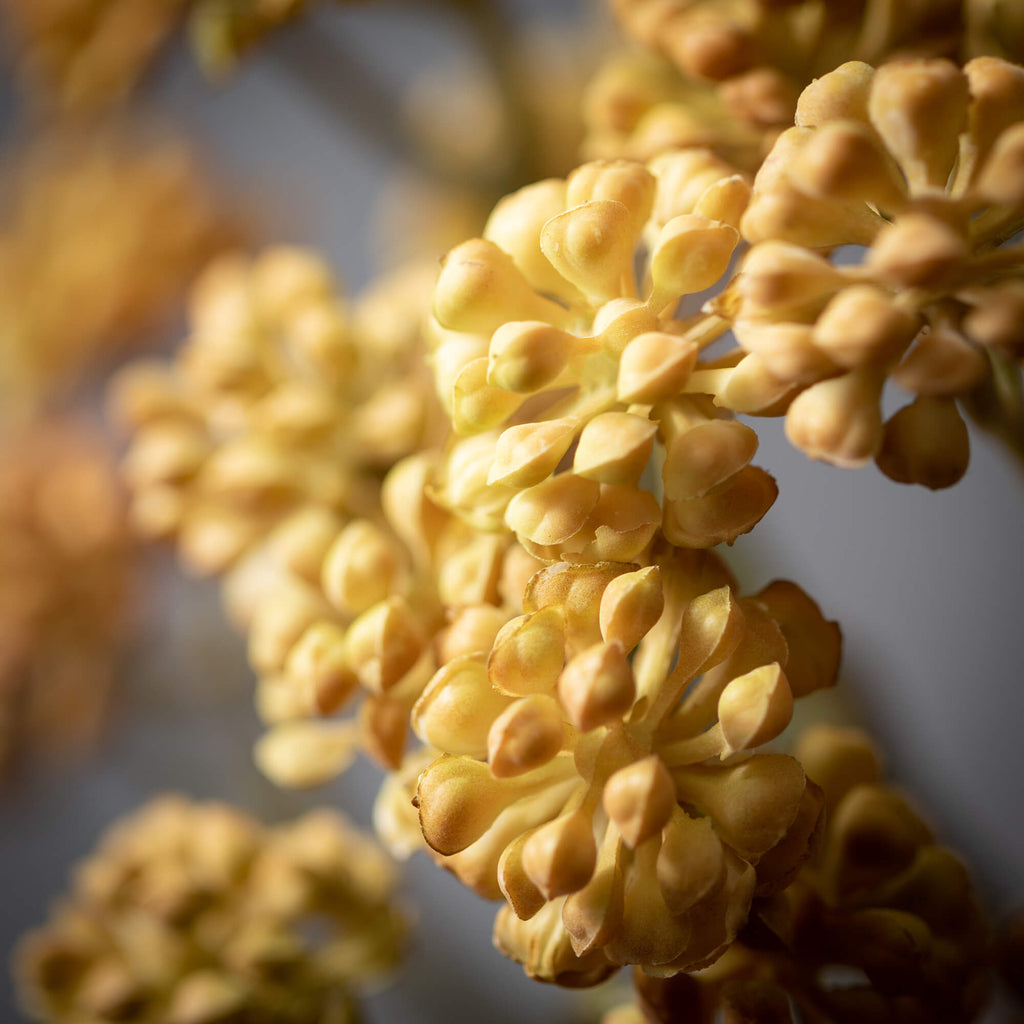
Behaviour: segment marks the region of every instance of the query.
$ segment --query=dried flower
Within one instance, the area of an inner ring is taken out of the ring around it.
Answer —
[[[978,58],[961,70],[947,61],[893,62],[876,70],[851,62],[818,80],[801,95],[796,126],[782,135],[758,176],[740,229],[754,243],[733,285],[715,305],[733,317],[736,336],[747,354],[733,373],[763,382],[769,410],[723,387],[716,400],[730,408],[753,412],[785,410],[789,440],[809,454],[842,466],[858,466],[873,458],[892,479],[943,488],[961,478],[969,458],[967,435],[955,403],[988,373],[989,357],[1018,359],[1020,326],[1024,321],[1024,249],[1010,240],[1024,223],[1024,191],[1015,161],[1024,129],[1024,70],[994,58]],[[889,378],[915,398],[884,423],[879,399]],[[830,262],[827,251],[849,244],[867,247],[858,263]]]
[[[0,774],[19,750],[63,751],[92,738],[102,718],[112,684],[113,666],[125,623],[129,539],[126,512],[113,465],[98,438],[83,423],[53,421],[18,430],[6,429],[0,442]]]
[[[223,571],[288,517],[309,507],[342,517],[375,514],[380,475],[401,456],[426,444],[437,416],[428,377],[416,359],[419,335],[415,329],[422,276],[396,275],[391,290],[371,293],[353,313],[338,295],[325,263],[303,250],[278,248],[253,259],[229,256],[209,268],[193,292],[191,337],[171,367],[140,364],[122,373],[113,396],[117,413],[136,430],[126,462],[136,524],[145,536],[175,536],[184,560],[195,570],[206,573]]]
[[[725,1020],[793,1023],[794,1017],[838,1024],[887,1024],[892,1021],[965,1023],[974,1019],[984,1003],[989,983],[990,955],[988,929],[967,871],[951,852],[937,845],[930,829],[897,791],[880,783],[878,761],[866,736],[857,730],[820,727],[805,734],[796,748],[809,776],[822,783],[829,811],[829,822],[820,848],[786,892],[758,905],[742,937],[716,964],[697,974],[662,980],[636,975],[638,999],[646,1020],[670,1024],[711,1024],[723,1012]]]
[[[405,925],[394,903],[395,871],[380,849],[333,811],[314,811],[290,824],[267,829],[225,804],[193,804],[180,797],[163,797],[109,830],[96,853],[77,868],[72,896],[56,908],[49,924],[25,937],[17,953],[17,974],[25,1010],[34,1018],[58,1024],[86,1020],[170,1024],[207,1024],[228,1019],[263,1024],[356,1021],[354,990],[370,977],[394,966],[401,953]]]
[[[661,526],[670,542],[687,547],[710,547],[752,529],[775,499],[774,480],[749,464],[757,445],[752,430],[722,419],[705,395],[708,386],[696,364],[700,350],[724,332],[724,321],[709,313],[677,318],[679,301],[712,286],[728,268],[738,237],[735,226],[748,198],[746,182],[708,152],[689,152],[663,156],[649,166],[622,161],[583,164],[565,181],[550,179],[520,190],[497,204],[482,238],[466,242],[448,254],[434,295],[435,345],[432,359],[439,392],[455,430],[435,485],[439,500],[481,529],[509,526],[528,550],[543,559],[632,561],[641,558]],[[640,483],[658,439],[664,452],[665,507]],[[639,285],[634,265],[640,243],[647,257]]]
[[[839,631],[794,584],[775,583],[753,598],[737,598],[725,567],[711,554],[668,549],[653,565],[555,563],[532,577],[523,602],[524,613],[505,624],[490,649],[451,660],[436,674],[413,709],[413,726],[423,741],[445,752],[420,775],[416,797],[425,838],[445,866],[484,897],[507,899],[498,916],[494,941],[533,976],[563,984],[594,984],[621,964],[635,963],[660,976],[712,962],[743,927],[752,898],[784,887],[808,854],[818,825],[821,797],[797,761],[784,755],[752,753],[786,728],[795,698],[833,683],[838,665]]]
[[[107,129],[42,135],[16,154],[0,182],[3,210],[0,216],[0,399],[9,411],[34,407],[54,393],[75,383],[84,370],[117,349],[157,329],[200,266],[238,233],[202,181],[195,158],[179,141],[165,137],[149,138]]]

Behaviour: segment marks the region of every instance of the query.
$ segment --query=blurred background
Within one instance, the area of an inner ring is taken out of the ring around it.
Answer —
[[[748,592],[779,576],[797,580],[842,627],[846,641],[841,695],[815,695],[807,714],[862,720],[878,739],[893,778],[906,788],[949,844],[966,855],[992,908],[1003,912],[1024,902],[1024,680],[1019,653],[1024,626],[1024,542],[1016,533],[1024,504],[1024,476],[994,440],[974,431],[970,469],[961,484],[937,493],[894,485],[873,468],[851,473],[811,462],[785,442],[779,421],[762,420],[760,463],[780,481],[780,498],[756,532],[737,541],[732,557]],[[96,180],[91,217],[82,217],[80,249],[102,249],[122,213],[159,231],[163,216],[180,227],[179,249],[166,254],[183,285],[202,256],[235,239],[306,244],[324,253],[351,295],[367,286],[414,231],[444,231],[418,224],[428,202],[409,199],[430,183],[459,177],[439,159],[428,167],[428,181],[413,184],[398,111],[439,110],[430,90],[457,80],[458,102],[432,130],[446,147],[466,146],[465,160],[490,161],[496,188],[506,175],[478,40],[451,11],[426,3],[326,7],[268,37],[229,74],[211,82],[179,35],[168,38],[146,77],[133,129],[168,153],[174,176],[195,167],[197,194],[183,200],[166,181],[149,197],[133,198],[124,187],[106,213],[99,199],[107,173],[60,139],[40,155],[17,73],[10,21],[0,21],[3,58],[0,98],[3,230],[13,237],[18,190],[44,179]],[[111,624],[96,613],[74,629],[60,673],[68,681],[47,706],[6,724],[17,746],[0,787],[0,951],[5,959],[18,935],[44,919],[51,899],[66,888],[69,870],[113,819],[165,790],[226,799],[272,822],[324,803],[341,807],[365,827],[380,774],[363,762],[336,784],[308,793],[281,792],[253,766],[251,747],[260,734],[244,646],[222,613],[217,584],[187,577],[167,550],[130,550],[114,526],[98,524],[99,556],[46,565],[56,581],[110,571],[109,593],[128,594],[126,620]],[[125,444],[103,416],[103,380],[128,351],[166,352],[185,332],[177,293],[147,304],[130,295],[118,309],[95,308],[102,278],[59,291],[70,270],[49,264],[61,195],[56,184],[29,220],[49,242],[0,244],[0,298],[53,273],[34,305],[45,347],[19,367],[13,346],[19,324],[0,307],[0,398],[14,409],[29,390],[50,390],[48,361],[75,362],[75,376],[53,384],[45,403],[95,432],[95,451],[69,457],[63,441],[50,439],[19,469],[28,442],[11,442],[0,456],[0,515],[31,488],[31,471],[52,456],[82,462]],[[417,918],[413,954],[396,985],[367,1002],[368,1020],[383,1022],[594,1020],[600,997],[577,997],[530,982],[489,947],[493,910],[421,857],[408,864],[407,899]],[[517,0],[505,5],[518,23],[548,23],[551,61],[519,69],[555,94],[554,75],[581,76],[608,29],[590,4]],[[18,1020],[9,974],[0,971],[0,1020]],[[24,545],[11,526],[0,566],[11,577]],[[112,346],[93,344],[104,323],[128,324]],[[16,639],[0,622],[0,680]],[[82,695],[82,672],[96,679],[94,702]],[[567,124],[554,135],[571,149],[573,127]],[[64,502],[93,484],[72,481]],[[117,657],[97,648],[97,637],[108,637]]]

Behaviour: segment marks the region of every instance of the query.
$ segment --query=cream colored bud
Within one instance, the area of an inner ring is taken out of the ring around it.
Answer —
[[[443,665],[462,655],[489,652],[501,628],[508,619],[508,614],[499,608],[489,605],[483,605],[458,609],[447,627],[437,634],[435,641],[437,652],[437,663]]]
[[[562,307],[535,292],[508,254],[492,242],[480,238],[463,243],[451,251],[445,259],[435,290],[433,308],[434,314],[443,326],[455,331],[490,335],[504,322],[530,319],[560,324],[566,317]]]
[[[540,248],[541,231],[546,222],[566,209],[566,183],[557,179],[549,179],[527,186],[505,197],[498,202],[488,220],[483,233],[485,238],[495,243],[510,255],[524,276],[538,291],[570,299],[579,297],[578,292],[554,269]]]
[[[695,342],[662,332],[647,332],[634,337],[623,349],[619,364],[617,384],[618,400],[627,403],[652,404],[675,397],[685,385],[697,361],[699,349]]]
[[[797,392],[797,386],[774,375],[758,353],[752,352],[744,357],[728,374],[724,383],[717,386],[714,402],[717,407],[751,415],[772,416],[785,412],[791,400]]]
[[[580,343],[573,335],[545,323],[537,321],[514,321],[502,325],[495,331],[490,341],[487,380],[489,384],[513,393],[531,393],[553,385]]]
[[[868,100],[875,71],[869,64],[859,61],[849,61],[831,72],[818,78],[805,88],[798,100],[795,118],[795,125],[811,127],[838,120],[868,121]]]
[[[212,449],[211,441],[204,430],[188,422],[172,421],[145,426],[137,435],[124,462],[124,472],[129,485],[136,489],[166,482],[180,482],[192,476],[201,468]]]
[[[512,415],[522,402],[521,396],[488,384],[488,358],[480,357],[466,364],[455,377],[452,386],[450,415],[453,427],[460,434],[472,434],[498,427]]]
[[[634,299],[617,298],[611,300],[600,307],[594,317],[593,332],[602,349],[613,355],[620,353],[637,335],[661,329],[658,315],[644,303]]]
[[[633,259],[639,232],[630,209],[616,200],[592,200],[561,213],[547,222],[541,232],[541,248],[554,268],[592,300],[605,301],[620,294],[623,278],[633,274]]]
[[[579,476],[607,484],[635,484],[646,468],[652,452],[657,426],[645,417],[623,412],[607,412],[598,415],[588,422],[581,433],[573,464],[574,472]]]
[[[881,767],[878,753],[867,734],[858,729],[824,725],[818,725],[804,731],[800,736],[795,747],[794,754],[804,767],[808,777],[821,787],[824,792],[827,806],[833,811],[849,791],[858,786],[876,784],[881,778]]]
[[[595,866],[597,854],[591,821],[587,814],[580,810],[562,816],[536,829],[524,843],[522,857],[523,868],[530,879],[548,900],[579,890],[590,880]]]
[[[566,207],[574,207],[593,200],[614,200],[625,206],[632,213],[633,233],[637,234],[649,218],[653,206],[656,184],[655,178],[642,164],[625,160],[610,161],[593,161],[576,168],[567,178]]]
[[[494,460],[488,475],[487,483],[518,487],[530,487],[540,483],[553,473],[575,439],[578,423],[577,419],[569,417],[532,423],[521,424],[506,428],[499,437],[495,449]]]
[[[979,173],[971,192],[989,203],[1017,208],[1024,204],[1024,124],[1016,123],[1000,134]]]
[[[746,466],[738,473],[700,498],[666,501],[663,526],[665,535],[671,543],[688,548],[709,548],[721,543],[730,543],[742,534],[752,530],[773,504],[779,491],[773,477],[758,467]]]
[[[351,696],[358,685],[358,678],[347,662],[345,656],[345,631],[333,623],[317,622],[308,628],[289,651],[284,668],[285,677],[306,695],[306,706],[318,714],[330,714],[340,708]]]
[[[966,128],[969,97],[966,78],[955,64],[946,60],[908,60],[888,62],[877,69],[872,83],[868,106],[871,122],[904,171],[912,188],[945,188],[958,151],[960,133]]]
[[[826,123],[817,130],[804,149],[801,157],[789,170],[789,177],[799,190],[815,198],[866,201],[890,215],[901,210],[906,204],[906,186],[899,169],[881,146],[877,136],[868,125],[852,121]]]
[[[602,484],[599,501],[578,536],[565,545],[566,555],[576,557],[588,562],[610,562],[625,563],[645,560],[645,554],[659,527],[662,517],[662,510],[659,502],[650,491],[629,485]]]
[[[460,545],[446,557],[437,571],[437,595],[443,606],[450,607],[498,602],[498,578],[507,538],[500,534],[481,533],[471,537],[466,543]]]
[[[442,751],[479,758],[485,757],[488,750],[488,733],[493,720],[510,706],[510,698],[496,691],[489,681],[486,660],[482,654],[470,654],[455,659],[444,666],[435,674],[413,707],[411,718],[413,729],[424,742]]]
[[[512,620],[503,627],[496,638],[488,660],[487,668],[491,684],[504,693],[517,696],[551,692],[555,687],[564,663],[564,628],[562,614],[557,607],[547,607]]]
[[[701,16],[705,13],[697,8],[688,18],[684,14],[676,31],[671,31],[671,24],[663,42],[672,60],[690,77],[718,81],[731,78],[748,69],[756,60],[757,46],[752,32],[745,26],[730,19],[715,17],[713,11]]]
[[[602,637],[609,644],[620,644],[626,653],[631,651],[655,624],[661,616],[664,606],[661,576],[658,566],[649,566],[634,572],[626,573],[612,580],[606,588],[601,598],[599,620]]]
[[[236,501],[254,504],[292,499],[301,488],[301,471],[291,454],[277,448],[254,436],[238,436],[213,451],[201,470],[200,485],[209,493],[224,496]]]
[[[386,771],[395,771],[401,766],[409,728],[409,708],[406,699],[370,693],[359,706],[358,719],[360,741],[364,750]]]
[[[356,671],[363,686],[374,692],[381,693],[398,684],[419,658],[425,643],[422,629],[414,613],[405,600],[397,597],[391,597],[360,615],[349,627],[346,644],[347,661]]]
[[[812,325],[788,322],[768,323],[756,321],[737,321],[733,326],[736,338],[745,351],[755,354],[760,362],[775,379],[788,384],[808,384],[836,373],[839,367],[815,343]]]
[[[583,733],[622,719],[632,706],[636,696],[636,683],[623,646],[615,641],[595,645],[574,656],[562,671],[557,684],[558,697],[572,725]]]
[[[352,369],[355,358],[355,347],[344,311],[335,300],[299,310],[286,325],[286,335],[289,346],[313,367],[326,374],[329,380],[336,382]]]
[[[983,354],[949,323],[933,324],[920,335],[890,376],[901,387],[914,394],[936,397],[957,395],[967,391],[980,382],[988,371],[988,363]]]
[[[254,405],[252,413],[254,421],[260,424],[261,432],[276,443],[289,444],[302,444],[319,441],[337,425],[338,417],[337,401],[333,393],[319,384],[303,381],[284,381]]]
[[[760,667],[730,681],[722,692],[718,704],[718,716],[726,746],[721,755],[722,759],[737,751],[750,749],[772,740],[784,730],[793,715],[793,696],[784,673],[778,663]]]
[[[322,587],[327,598],[339,611],[351,616],[359,615],[389,596],[401,569],[401,556],[394,541],[381,528],[366,520],[355,520],[344,528],[330,547],[324,559],[321,574]]]
[[[498,881],[501,891],[509,905],[520,920],[527,920],[534,916],[547,903],[544,896],[527,875],[522,862],[522,854],[525,843],[529,837],[528,833],[520,836],[506,847],[498,862]]]
[[[913,402],[899,410],[885,424],[883,441],[877,456],[878,467],[891,479],[904,483],[917,483],[934,490],[948,487],[958,482],[966,471],[969,462],[970,448],[967,428],[952,398],[919,396]]]
[[[602,795],[604,809],[621,834],[624,842],[632,849],[659,833],[668,823],[676,806],[675,785],[668,770],[657,755],[653,754],[614,772],[605,783]]]
[[[481,838],[509,802],[520,795],[520,788],[514,780],[497,780],[491,773],[486,763],[469,758],[444,755],[426,768],[419,776],[417,795],[421,827],[428,845],[442,855],[449,856],[460,852]]]
[[[262,772],[277,785],[288,788],[305,788],[322,784],[344,771],[352,761],[356,753],[356,736],[351,722],[294,721],[277,725],[258,742],[254,751],[256,763]]]
[[[855,370],[842,376],[814,384],[795,398],[789,408],[785,423],[785,433],[791,443],[809,456],[846,468],[858,468],[871,460],[882,445],[883,429],[879,403],[884,376],[874,372]]]
[[[748,427],[735,421],[722,419],[700,423],[680,435],[670,438],[666,446],[666,455],[662,470],[665,497],[671,501],[701,497],[733,476],[751,461],[758,447],[757,434]]]
[[[969,61],[962,69],[968,80],[971,99],[969,114],[971,139],[977,147],[979,164],[983,162],[999,135],[1010,126],[1024,119],[1024,70],[1019,65],[994,57],[982,56]]]
[[[738,232],[742,217],[750,201],[751,195],[751,187],[747,180],[738,174],[713,182],[701,195],[693,209],[694,215],[731,226]]]
[[[808,309],[817,310],[826,298],[845,284],[841,274],[822,256],[786,242],[768,241],[754,246],[745,258],[735,285],[740,304],[740,316],[750,319],[800,319],[799,314]]]
[[[815,343],[839,366],[850,368],[868,364],[889,365],[901,357],[920,327],[920,318],[896,305],[891,296],[876,286],[864,284],[845,288],[832,298],[815,325],[813,332]]]
[[[712,286],[726,272],[739,238],[737,230],[729,225],[694,215],[682,215],[668,222],[662,230],[651,255],[650,266],[652,289],[648,302],[652,309],[658,312],[675,303],[681,295],[695,294]]]
[[[487,737],[487,756],[493,774],[498,778],[522,774],[550,761],[562,749],[564,730],[560,706],[553,698],[541,693],[518,699],[498,715],[491,726]]]
[[[649,168],[659,182],[651,222],[658,230],[674,218],[684,214],[699,213],[709,216],[696,208],[703,198],[717,183],[734,175],[735,169],[706,149],[689,149],[658,153],[649,163]]]
[[[662,845],[658,855],[656,868],[658,884],[667,907],[674,915],[681,915],[706,897],[723,882],[725,871],[725,856],[721,841],[716,834],[711,820],[707,818],[694,819],[677,806],[673,809],[671,819],[664,829]]]
[[[568,473],[562,473],[516,494],[508,504],[505,520],[507,524],[517,535],[538,545],[551,546],[563,543],[579,532],[598,503],[601,493],[599,483]]]
[[[267,539],[273,555],[286,570],[311,582],[319,581],[322,564],[328,550],[342,528],[342,520],[328,509],[313,504],[296,512],[283,521]]]
[[[911,213],[900,217],[881,231],[867,255],[865,266],[887,283],[911,287],[937,288],[949,284],[968,258],[967,244],[961,234],[944,222],[926,214]]]
[[[249,640],[249,659],[254,669],[261,674],[275,672],[283,668],[289,653],[302,634],[317,621],[330,617],[330,611],[313,588],[295,579],[278,589],[258,606],[251,622]]]

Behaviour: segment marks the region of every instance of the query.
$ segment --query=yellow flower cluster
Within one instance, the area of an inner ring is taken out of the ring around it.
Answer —
[[[985,1002],[989,987],[990,936],[968,873],[955,855],[937,844],[930,829],[899,793],[879,781],[878,763],[868,739],[856,730],[820,727],[803,735],[797,751],[810,776],[822,783],[830,817],[821,848],[786,893],[762,904],[754,915],[758,925],[708,970],[663,981],[636,974],[637,994],[643,1014],[619,1011],[614,1021],[710,1024],[719,1018],[793,1024],[794,1016],[838,1024],[888,1024],[893,1021],[972,1021]]]
[[[52,421],[21,429],[5,429],[0,440],[0,775],[19,751],[64,752],[69,745],[89,740],[100,724],[112,684],[113,668],[125,616],[129,537],[125,505],[112,463],[88,426],[70,421]]]
[[[302,250],[279,248],[256,257],[228,256],[208,269],[191,297],[191,337],[171,366],[136,364],[119,377],[114,398],[120,417],[136,432],[125,464],[133,494],[133,518],[145,536],[175,536],[184,560],[199,573],[222,572],[290,515],[306,508],[340,516],[375,515],[381,472],[402,455],[427,443],[436,415],[428,377],[416,361],[416,315],[409,316],[410,298],[423,292],[420,278],[403,275],[386,294],[370,294],[362,309],[351,310],[338,294],[325,263]]]
[[[649,973],[668,974],[709,963],[737,936],[754,896],[767,895],[786,885],[809,852],[821,811],[821,795],[790,756],[752,752],[776,737],[789,723],[794,699],[834,683],[839,654],[839,632],[796,585],[778,582],[751,598],[738,598],[728,572],[714,555],[666,547],[652,565],[554,563],[532,576],[519,615],[506,622],[488,649],[452,659],[434,676],[413,709],[413,726],[424,741],[444,754],[419,775],[416,797],[424,837],[445,866],[482,895],[509,902],[498,916],[494,941],[534,977],[566,984],[594,984],[621,964],[642,964]]]
[[[332,811],[314,811],[288,825],[267,829],[225,804],[193,804],[178,796],[155,800],[108,832],[97,851],[77,868],[72,895],[56,909],[49,924],[25,937],[17,953],[17,973],[23,1006],[32,1017],[53,1024],[113,1020],[134,1024],[209,1024],[233,1019],[255,1024],[353,1024],[358,1018],[353,992],[369,978],[393,966],[400,956],[406,927],[394,901],[394,868],[377,846]]]
[[[17,154],[0,176],[3,213],[0,217],[0,399],[9,411],[32,406],[75,381],[85,369],[119,347],[155,330],[203,263],[238,233],[202,181],[195,159],[179,141],[108,130],[55,132],[38,138]]]
[[[801,95],[795,127],[782,134],[758,175],[740,230],[753,245],[733,285],[716,303],[730,314],[739,343],[748,354],[735,371],[776,381],[775,400],[785,404],[789,440],[812,456],[852,467],[874,458],[893,479],[941,488],[958,480],[968,464],[968,440],[954,401],[988,373],[986,350],[1003,350],[1013,359],[1021,356],[1020,325],[1024,302],[1024,249],[1012,239],[1024,224],[1024,183],[1019,168],[1024,145],[1024,69],[995,58],[978,58],[961,70],[948,61],[893,62],[878,69],[852,62],[819,79]],[[914,395],[914,401],[883,424],[879,400],[889,378]],[[845,245],[865,246],[862,258],[849,264],[829,259],[828,252]]]

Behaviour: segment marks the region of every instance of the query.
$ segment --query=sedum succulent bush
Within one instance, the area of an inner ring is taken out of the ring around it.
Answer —
[[[495,67],[508,139],[493,169],[438,157],[434,130],[422,164],[457,170],[438,190],[472,208],[489,188],[494,205],[480,232],[436,260],[414,258],[355,300],[344,297],[323,257],[294,244],[220,256],[192,286],[186,340],[169,359],[125,366],[109,388],[111,413],[128,436],[122,467],[138,534],[172,543],[189,570],[219,579],[228,616],[245,636],[263,734],[254,748],[258,768],[283,788],[317,787],[344,772],[362,751],[383,770],[374,826],[396,856],[423,852],[480,896],[498,902],[493,943],[533,978],[567,987],[595,987],[626,965],[635,969],[637,1007],[612,1010],[610,1021],[969,1022],[985,1007],[993,955],[988,922],[966,869],[881,773],[869,738],[831,725],[792,738],[790,721],[840,678],[841,629],[798,583],[779,579],[750,594],[725,550],[768,516],[784,483],[756,465],[759,418],[784,417],[787,438],[809,456],[848,469],[874,462],[891,481],[940,489],[957,484],[970,462],[966,418],[996,432],[1013,458],[1024,456],[1024,393],[1021,388],[1024,196],[1024,22],[1000,0],[826,3],[821,0],[617,0],[610,7],[631,45],[599,68],[581,99],[579,164],[567,173],[529,181],[544,131],[495,4],[451,0]],[[26,1004],[44,1021],[354,1020],[349,988],[377,961],[398,956],[390,871],[328,811],[270,832],[230,810],[170,801],[121,828],[80,875],[75,898],[20,955]],[[310,4],[199,2],[164,13],[173,22],[190,8],[201,59],[219,69]],[[319,913],[373,940],[308,949],[296,921]],[[135,81],[143,51],[132,52],[120,89]]]

